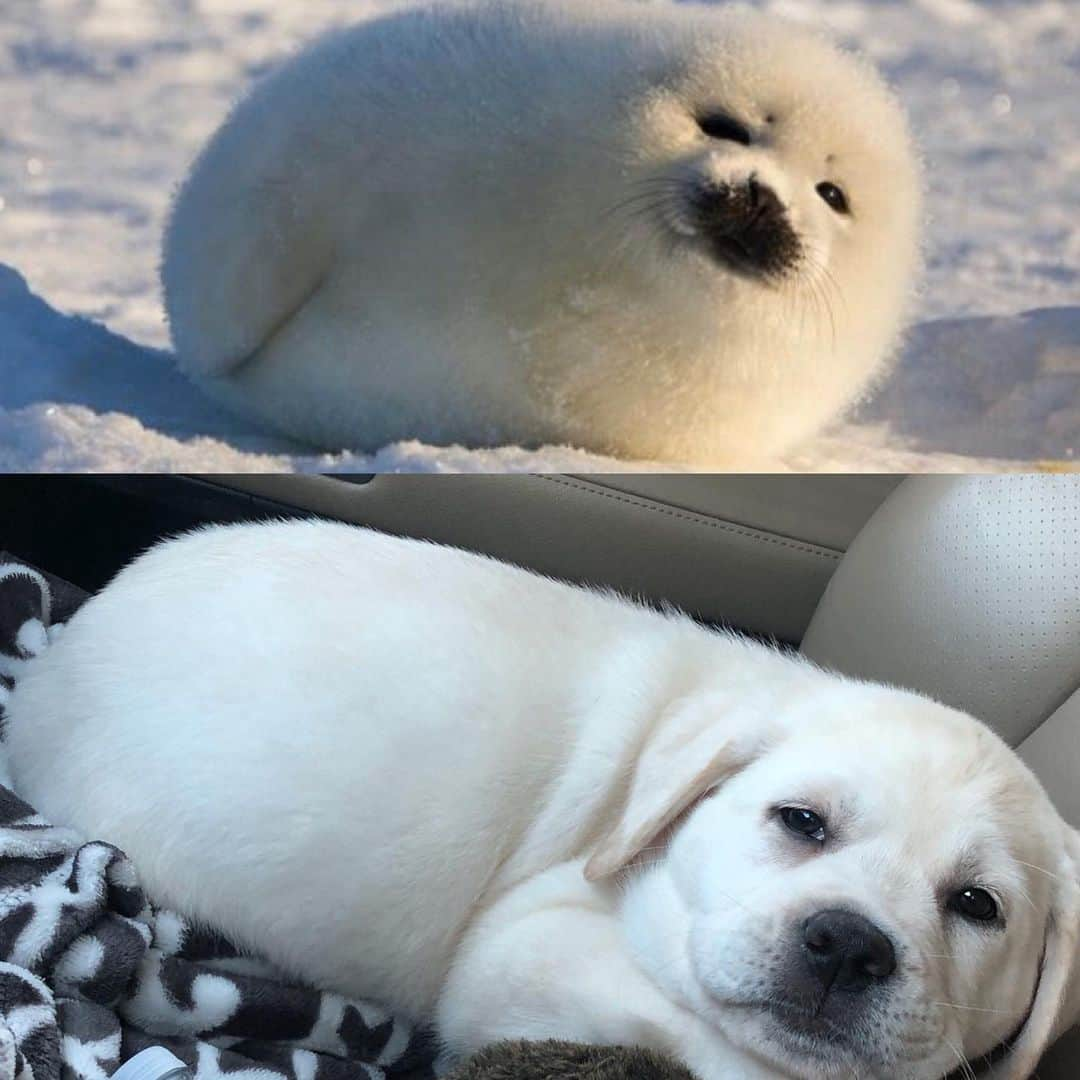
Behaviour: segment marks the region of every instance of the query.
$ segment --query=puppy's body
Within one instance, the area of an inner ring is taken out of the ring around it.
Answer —
[[[19,792],[54,818],[121,842],[150,889],[171,905],[196,906],[207,920],[319,982],[353,994],[386,995],[415,1016],[431,1013],[460,936],[480,899],[587,850],[658,709],[695,686],[720,653],[730,653],[731,679],[747,647],[620,601],[549,582],[497,562],[341,526],[297,526],[199,532],[140,559],[80,612],[43,661],[26,673],[12,715],[9,744]],[[143,728],[145,763],[128,769],[116,755],[132,738],[125,701],[155,718]],[[352,880],[339,879],[341,838],[326,827],[335,820],[364,831]],[[288,853],[288,884],[277,858],[235,861],[238,852],[259,850],[272,834]],[[318,897],[335,897],[334,926],[306,915]],[[179,826],[166,840],[159,829],[164,818]],[[216,808],[205,804],[206,792],[222,793]],[[575,746],[589,768],[572,768]],[[542,676],[555,664],[557,680]]]
[[[219,928],[304,979],[438,1021],[451,1057],[505,1036],[647,1044],[679,1056],[706,1080],[783,1076],[929,1080],[950,1070],[956,1053],[985,1054],[1032,1013],[1029,1055],[1045,1041],[1071,960],[1046,932],[1047,915],[1075,947],[1073,840],[1035,781],[997,738],[965,716],[906,693],[842,680],[764,648],[605,595],[565,586],[468,553],[322,522],[207,529],[153,549],[80,610],[42,658],[29,664],[12,699],[7,737],[16,789],[47,816],[123,846],[158,899]],[[815,909],[840,907],[871,917],[896,945],[897,973],[864,994],[826,997],[812,1022],[804,1017],[797,929]],[[820,855],[776,823],[775,808],[790,802],[820,807],[836,837]],[[993,932],[957,920],[944,901],[974,882],[996,891],[1006,916]]]
[[[163,264],[165,300],[180,364],[213,395],[287,434],[329,448],[374,448],[404,437],[467,445],[569,443],[607,453],[723,464],[768,459],[811,433],[855,398],[881,368],[896,339],[917,263],[918,175],[901,111],[870,70],[809,33],[768,17],[688,5],[478,0],[408,11],[370,21],[323,40],[260,83],[213,138],[182,189],[167,233]],[[771,192],[783,214],[742,238],[702,207],[703,198],[726,192],[721,218],[752,189]],[[709,136],[698,121],[719,109],[738,119],[735,138]],[[824,180],[840,184],[850,195],[851,214],[832,211],[815,190]]]

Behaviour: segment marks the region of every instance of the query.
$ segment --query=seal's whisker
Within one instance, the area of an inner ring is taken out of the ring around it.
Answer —
[[[601,213],[601,217],[606,217],[628,206],[644,201],[657,198],[659,192],[655,190],[653,191],[639,192],[624,199],[614,204],[606,210]]]
[[[834,315],[828,292],[820,280],[814,280],[812,289],[817,305],[818,311],[824,313],[828,319],[831,351],[836,352],[836,331]]]
[[[836,352],[836,324],[831,298],[835,296],[846,309],[842,293],[834,277],[812,248],[805,248],[803,252],[803,261],[810,273],[806,277],[808,288],[821,299],[821,308],[828,317],[830,328],[832,350]]]
[[[675,256],[678,243],[670,228],[665,228],[663,222],[677,213],[680,208],[674,189],[657,187],[655,191],[638,193],[622,200],[600,215],[598,223],[600,227],[590,241],[590,247],[594,249],[606,243],[607,251],[602,266],[609,270],[634,250],[636,246],[649,237],[663,240],[665,255]],[[612,233],[616,228],[619,234],[612,240]]]
[[[830,269],[825,264],[821,264],[820,269],[825,279],[831,287],[835,296],[847,311],[846,300],[838,282]]]
[[[798,302],[798,308],[800,320],[800,337],[804,334],[806,321],[808,312],[813,316],[816,323],[821,309],[821,301],[811,277],[800,283],[792,279],[787,282],[787,286],[794,300]]]
[[[813,271],[820,275],[822,279],[833,292],[836,297],[844,306],[846,312],[846,301],[838,282],[826,263],[821,259],[816,251],[810,249],[805,253],[808,264]]]

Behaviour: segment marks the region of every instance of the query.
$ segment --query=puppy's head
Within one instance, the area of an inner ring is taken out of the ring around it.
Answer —
[[[688,701],[663,720],[641,757],[622,818],[593,856],[587,873],[596,878],[628,867],[623,915],[639,963],[671,996],[722,1030],[734,1042],[793,1078],[868,1077],[933,1080],[993,1056],[997,1077],[1026,1078],[1062,1021],[1062,1005],[1077,967],[1080,896],[1078,836],[1057,815],[1037,781],[1002,741],[970,717],[908,693],[835,679],[807,668],[805,683],[795,692],[773,696],[769,721],[755,724],[742,708]]]

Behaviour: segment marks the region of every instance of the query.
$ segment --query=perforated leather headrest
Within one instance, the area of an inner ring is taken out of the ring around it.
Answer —
[[[1008,475],[1004,476],[918,477],[908,479],[884,502],[849,547],[816,610],[801,646],[817,662],[850,674],[907,686],[970,712],[995,728],[1038,772],[1064,815],[1080,826],[1080,698],[1065,704],[1080,685],[1080,476]]]

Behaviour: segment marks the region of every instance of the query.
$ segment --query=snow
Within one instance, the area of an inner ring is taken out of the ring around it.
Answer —
[[[566,447],[470,450],[400,442],[373,455],[312,453],[264,434],[209,404],[172,369],[156,280],[160,234],[170,198],[190,159],[249,81],[309,37],[400,0],[5,0],[0,27],[0,425],[0,468],[15,470],[362,471],[621,471],[664,466],[607,460]],[[769,0],[759,5],[800,20],[825,24],[881,66],[908,106],[927,163],[929,206],[926,282],[898,369],[857,415],[790,455],[777,468],[803,470],[958,470],[1067,466],[1080,442],[1080,109],[1080,7],[1075,0]]]

